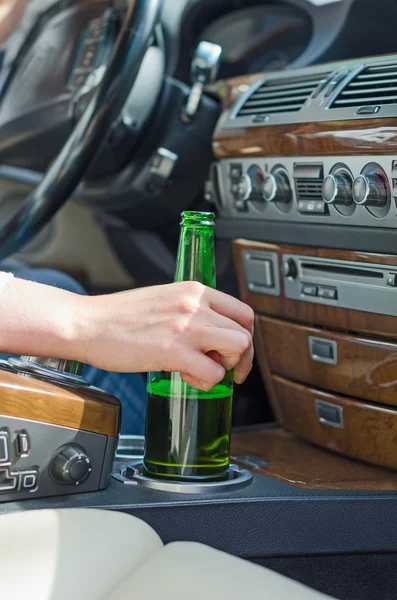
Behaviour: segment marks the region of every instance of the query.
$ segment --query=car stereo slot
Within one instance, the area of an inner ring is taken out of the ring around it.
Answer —
[[[320,304],[391,316],[397,316],[397,268],[386,265],[362,263],[358,262],[295,255],[291,254],[283,254],[282,259],[283,265],[289,265],[288,269],[283,269],[284,277],[284,293],[287,298],[295,300]],[[292,270],[291,264],[295,265]]]
[[[378,271],[361,268],[323,264],[319,264],[307,262],[302,262],[301,265],[303,275],[309,275],[313,272],[329,273],[330,274],[350,276],[354,277],[367,278],[383,279],[384,275],[382,272]]]

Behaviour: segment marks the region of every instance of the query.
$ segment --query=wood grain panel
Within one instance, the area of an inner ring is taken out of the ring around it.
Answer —
[[[296,381],[376,402],[397,406],[397,345],[376,340],[307,327],[264,317],[260,317],[257,321],[266,353],[268,364],[272,372]],[[337,365],[323,363],[312,359],[309,350],[309,336],[335,342],[337,346]]]
[[[287,430],[297,434],[307,440],[330,450],[377,465],[397,470],[397,410],[344,397],[339,395],[328,393],[291,382],[278,376],[274,376],[273,381],[281,411],[283,415],[283,425]],[[315,399],[334,404],[343,409],[344,428],[342,429],[320,423],[315,410]]]
[[[268,345],[265,345],[263,337],[263,330],[257,317],[255,323],[255,335],[254,337],[255,353],[261,376],[264,383],[267,394],[265,398],[269,400],[273,413],[274,417],[278,424],[283,425],[282,415],[277,398],[277,396],[273,384],[272,374],[270,368],[270,358],[268,351],[272,352]]]
[[[71,387],[61,386],[35,379],[29,376],[19,375],[0,370],[0,415],[8,416],[53,424],[57,425],[115,437],[119,435],[121,415],[121,406],[118,400],[100,391]]]
[[[236,101],[259,79],[263,77],[263,73],[258,73],[256,74],[246,75],[228,79],[229,80],[220,80],[210,85],[206,86],[205,92],[216,96],[222,101],[222,108],[226,112],[222,113],[226,116],[227,109],[231,108]]]
[[[233,244],[234,260],[242,299],[252,307],[256,312],[289,320],[314,325],[328,327],[345,331],[358,332],[389,339],[397,339],[397,319],[394,317],[330,306],[292,300],[284,297],[284,287],[283,280],[281,276],[281,297],[267,296],[249,291],[246,285],[241,253],[243,249],[261,250],[278,253],[280,266],[282,253],[292,253],[315,257],[383,264],[393,267],[397,267],[397,255],[381,255],[349,251],[285,245],[266,244],[241,240],[235,240]]]
[[[393,118],[322,122],[281,125],[234,129],[222,129],[227,113],[221,116],[213,137],[213,151],[217,159],[241,157],[290,156],[331,156],[335,155],[346,156],[369,154],[379,155],[396,153],[397,147],[397,119]]]
[[[267,429],[255,430],[233,434],[231,448],[233,461],[251,470],[266,476],[300,488],[321,489],[378,491],[397,490],[397,472],[357,461],[314,446],[292,434],[278,428],[271,430]],[[258,458],[267,464],[256,467],[251,463],[250,457]]]

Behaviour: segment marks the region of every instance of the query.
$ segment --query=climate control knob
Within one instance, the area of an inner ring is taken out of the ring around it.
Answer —
[[[349,206],[353,203],[352,194],[352,182],[349,176],[345,173],[335,174],[337,173],[332,173],[324,179],[322,187],[322,197],[325,203],[330,204]]]
[[[50,472],[53,479],[59,483],[74,485],[79,485],[85,481],[89,476],[92,470],[91,461],[89,457],[81,447],[69,444],[61,448],[51,462],[50,467]]]
[[[384,178],[378,174],[360,174],[353,183],[353,199],[357,204],[372,207],[382,207],[386,205],[388,198],[387,184]]]
[[[292,197],[292,193],[287,174],[282,170],[277,170],[265,176],[263,183],[262,190],[263,198],[265,202],[273,202],[287,203],[291,201]]]

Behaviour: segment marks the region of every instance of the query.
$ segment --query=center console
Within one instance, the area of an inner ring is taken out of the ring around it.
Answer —
[[[396,325],[397,307],[397,64],[397,56],[361,59],[261,75],[253,79],[227,81],[223,115],[214,134],[213,148],[216,159],[212,168],[212,197],[219,210],[218,236],[233,240],[234,257],[242,299],[254,308],[257,321],[256,333],[257,353],[267,394],[278,422],[283,428],[319,446],[372,464],[397,469],[397,344]]]

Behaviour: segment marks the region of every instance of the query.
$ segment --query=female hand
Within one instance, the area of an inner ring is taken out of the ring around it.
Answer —
[[[143,288],[127,292],[92,298],[81,298],[80,307],[81,331],[86,331],[81,360],[99,368],[115,371],[138,371],[142,372],[159,370],[180,372],[186,382],[201,389],[209,390],[224,378],[225,370],[235,369],[235,379],[238,384],[246,378],[252,366],[253,354],[253,344],[252,340],[254,319],[253,311],[247,305],[223,293],[203,286],[196,282],[184,282],[167,285]]]

